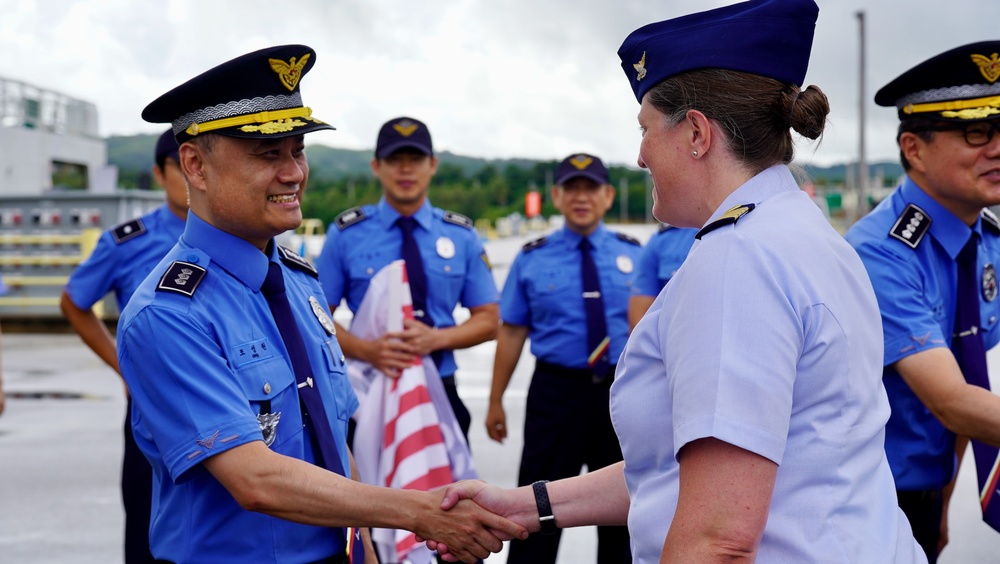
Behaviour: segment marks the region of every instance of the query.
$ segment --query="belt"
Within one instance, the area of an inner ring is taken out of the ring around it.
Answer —
[[[931,490],[897,490],[896,492],[898,501],[907,501],[917,503],[922,502],[935,501],[941,499],[943,495],[942,489],[933,489]]]
[[[536,369],[540,369],[545,372],[561,376],[573,378],[591,378],[594,383],[599,383],[613,378],[616,366],[614,365],[609,366],[606,373],[602,374],[598,374],[589,368],[573,368],[545,361],[540,359],[536,359]]]

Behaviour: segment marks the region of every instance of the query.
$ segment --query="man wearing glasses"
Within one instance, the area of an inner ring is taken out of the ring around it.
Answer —
[[[884,86],[875,96],[876,104],[896,107],[900,121],[897,140],[906,177],[893,193],[850,229],[846,236],[866,265],[880,305],[884,337],[884,381],[892,409],[886,430],[886,452],[894,476],[899,504],[910,520],[916,538],[933,564],[948,540],[947,523],[948,498],[965,448],[971,438],[978,476],[984,520],[996,529],[1000,524],[1000,497],[997,491],[997,448],[1000,444],[1000,397],[990,392],[985,352],[1000,341],[1000,303],[998,299],[996,265],[1000,263],[1000,224],[987,207],[1000,203],[1000,136],[996,135],[1000,119],[1000,40],[964,45],[926,60]]]

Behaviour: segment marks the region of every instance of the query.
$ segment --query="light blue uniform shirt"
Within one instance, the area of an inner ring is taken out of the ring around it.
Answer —
[[[119,321],[119,362],[133,399],[132,423],[136,442],[153,467],[154,486],[150,544],[155,557],[176,562],[309,562],[333,555],[344,549],[344,540],[332,529],[303,525],[242,509],[230,493],[200,464],[210,457],[263,437],[257,415],[264,411],[281,414],[270,449],[283,455],[314,463],[312,440],[303,426],[294,371],[265,297],[260,292],[270,261],[279,261],[276,249],[268,256],[248,242],[210,226],[191,212],[182,238],[137,290]],[[323,329],[317,309],[323,313],[327,303],[316,277],[282,263],[287,295],[307,350],[315,384],[322,397],[342,461],[347,466],[346,422],[359,405],[346,375],[343,356],[336,338]],[[156,289],[164,283],[190,289],[191,295]],[[188,262],[187,273],[170,270],[175,261]]]
[[[649,296],[656,296],[675,274],[687,256],[699,229],[664,226],[645,244],[637,266],[635,280],[631,291],[632,295]]]
[[[455,326],[454,311],[457,305],[470,308],[498,302],[498,294],[487,257],[476,232],[466,218],[432,207],[428,201],[413,215],[419,227],[414,230],[414,236],[421,253],[427,280],[427,306],[431,320],[423,319],[426,324],[441,328]],[[402,231],[394,222],[401,216],[382,198],[377,205],[367,205],[345,213],[360,213],[361,217],[353,215],[350,223],[343,221],[344,213],[328,228],[326,241],[316,263],[322,285],[331,306],[337,307],[344,298],[351,312],[356,312],[369,286],[372,277],[388,264],[402,258]],[[454,375],[456,368],[453,352],[445,349],[442,353],[439,371],[442,377]]]
[[[500,309],[503,322],[528,327],[531,353],[538,359],[570,368],[587,368],[588,350],[586,312],[582,296],[580,235],[565,227],[541,239],[528,243],[516,257],[509,272],[502,292]],[[635,273],[634,268],[642,249],[637,241],[623,238],[607,229],[602,222],[589,238],[593,247],[592,253],[598,274],[610,342],[608,356],[612,365],[616,362],[628,338],[629,328],[627,316],[628,298]]]
[[[736,205],[752,203],[757,207],[734,223],[715,229],[696,242],[682,268],[660,294],[632,334],[618,367],[611,393],[611,416],[624,453],[626,482],[631,501],[628,519],[635,563],[657,563],[676,508],[679,487],[677,454],[686,443],[711,436],[769,459],[779,465],[769,514],[756,560],[763,562],[827,562],[858,563],[921,562],[925,559],[897,505],[891,473],[883,450],[884,426],[890,412],[881,379],[881,333],[876,299],[859,257],[832,228],[809,197],[801,192],[785,165],[764,170],[730,195],[713,215],[708,224]]]
[[[981,327],[984,344],[988,350],[1000,342],[1000,302],[997,298],[995,266],[1000,263],[1000,234],[995,225],[980,219],[971,228],[929,196],[907,177],[903,184],[849,230],[846,237],[862,258],[878,298],[884,335],[884,383],[888,393],[892,414],[887,425],[886,449],[898,490],[921,490],[941,488],[949,482],[955,473],[954,437],[926,407],[890,365],[907,356],[933,348],[950,347],[956,309],[957,257],[973,230],[979,234],[978,265],[983,287],[979,293]],[[929,229],[914,248],[888,234],[908,204],[915,204],[930,221]]]
[[[119,310],[123,310],[127,302],[143,280],[177,242],[184,229],[185,222],[163,205],[139,218],[109,229],[102,233],[92,254],[73,271],[65,288],[68,295],[74,304],[81,309],[89,309],[110,291],[114,290]]]

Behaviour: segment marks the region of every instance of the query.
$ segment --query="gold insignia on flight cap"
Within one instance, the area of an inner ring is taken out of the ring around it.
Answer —
[[[632,65],[637,72],[637,76],[636,80],[641,81],[646,75],[647,71],[645,67],[646,56],[646,52],[644,51],[639,62]]]
[[[294,91],[302,75],[302,70],[306,65],[311,55],[307,53],[297,60],[296,57],[292,57],[287,63],[279,59],[269,58],[268,61],[272,70],[278,74],[281,82],[289,91]]]
[[[573,166],[579,170],[584,170],[592,164],[593,159],[587,156],[583,155],[577,155],[570,160],[570,162]]]
[[[1000,54],[994,52],[989,58],[983,55],[975,54],[969,55],[973,62],[978,66],[981,73],[988,82],[993,83],[1000,77]]]
[[[401,135],[404,137],[408,137],[414,133],[418,127],[417,124],[409,120],[403,120],[393,125],[393,129],[397,131]]]

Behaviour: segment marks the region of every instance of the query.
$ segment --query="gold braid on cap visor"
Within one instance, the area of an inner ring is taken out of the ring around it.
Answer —
[[[973,99],[917,104],[908,104],[902,107],[901,111],[908,115],[917,113],[940,112],[942,117],[948,118],[971,119],[981,119],[996,114],[1000,114],[1000,96],[993,96]]]
[[[306,125],[306,122],[298,121],[293,118],[305,118],[314,122],[323,123],[311,116],[312,110],[307,106],[280,110],[266,111],[225,118],[199,123],[193,123],[185,129],[186,133],[193,136],[215,130],[241,126],[248,126],[240,128],[247,132],[260,132],[264,134],[288,131],[296,127]]]

